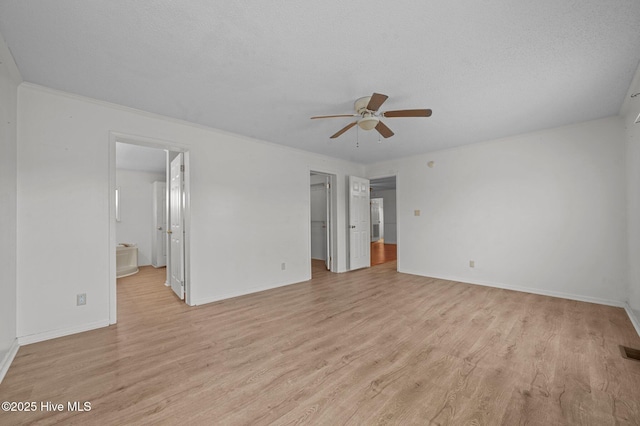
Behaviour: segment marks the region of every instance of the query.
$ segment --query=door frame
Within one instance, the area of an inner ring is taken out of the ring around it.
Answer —
[[[307,175],[308,198],[307,202],[308,210],[308,218],[307,222],[308,226],[308,253],[307,257],[309,260],[308,269],[309,277],[312,277],[311,246],[311,210],[310,206],[311,200],[311,173],[329,177],[331,188],[330,194],[331,206],[330,217],[328,221],[328,225],[330,228],[331,239],[330,243],[331,259],[331,267],[330,272],[337,273],[338,271],[338,247],[337,240],[338,240],[336,223],[337,219],[337,174],[333,172],[318,170],[314,168],[309,168]]]
[[[389,171],[389,173],[370,176],[367,178],[371,181],[372,180],[391,177],[395,177],[396,181],[396,201],[395,205],[396,211],[396,243],[397,247],[400,248],[401,238],[400,233],[402,217],[399,213],[399,208],[401,196],[400,187],[400,173],[396,171]],[[400,251],[398,248],[397,252],[397,271],[400,272],[401,270],[401,256]]]
[[[109,178],[107,198],[108,198],[109,220],[108,233],[109,237],[108,258],[109,278],[108,282],[109,302],[109,324],[116,324],[117,320],[116,260],[115,247],[117,243],[116,238],[115,203],[116,175],[116,143],[118,142],[164,150],[184,153],[185,174],[184,179],[185,202],[184,219],[184,225],[185,235],[184,239],[185,259],[185,300],[188,305],[192,306],[191,290],[190,255],[191,214],[190,153],[188,147],[179,143],[158,139],[109,131],[108,156],[108,174]]]

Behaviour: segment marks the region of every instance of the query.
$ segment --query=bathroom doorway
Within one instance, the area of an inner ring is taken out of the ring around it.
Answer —
[[[136,273],[139,267],[152,265],[159,268],[166,265],[166,174],[167,150],[117,142],[116,147],[116,266],[117,278]],[[162,228],[163,232],[156,229]]]
[[[110,258],[110,323],[114,324],[117,319],[117,281],[124,267],[134,281],[137,270],[146,268],[163,269],[153,277],[163,276],[164,280],[158,284],[167,286],[181,299],[190,304],[189,279],[189,222],[190,216],[189,153],[186,149],[166,142],[116,134],[112,134],[110,140],[110,241],[113,248]],[[137,259],[128,258],[128,265],[122,265],[124,249],[117,253],[116,246],[126,246],[128,251],[136,254]],[[170,173],[172,169],[180,175],[175,177]]]

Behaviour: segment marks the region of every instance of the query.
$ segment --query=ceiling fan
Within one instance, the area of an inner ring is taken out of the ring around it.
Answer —
[[[313,119],[347,117],[358,117],[355,121],[349,124],[330,137],[332,139],[338,137],[357,124],[362,130],[371,130],[375,128],[384,138],[388,138],[394,135],[393,131],[382,122],[379,118],[416,117],[429,117],[432,113],[432,109],[396,110],[392,111],[378,112],[379,109],[389,96],[377,93],[373,93],[372,96],[363,97],[356,100],[354,106],[356,114],[329,115],[325,116],[315,116],[310,118]]]

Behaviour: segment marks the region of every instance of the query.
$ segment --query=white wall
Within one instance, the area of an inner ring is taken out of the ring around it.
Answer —
[[[620,304],[625,300],[627,291],[625,161],[624,129],[620,117],[614,117],[492,141],[406,159],[381,163],[367,167],[368,176],[379,176],[397,173],[399,237],[399,271],[508,288],[529,289],[534,292]],[[469,268],[469,260],[475,260],[475,268]],[[434,168],[427,167],[428,161],[434,161]],[[421,216],[414,216],[414,210],[421,210]]]
[[[27,84],[19,87],[19,95],[18,203],[18,334],[30,340],[105,324],[109,317],[109,241],[109,131],[170,141],[191,151],[191,206],[191,288],[193,301],[201,303],[310,279],[309,180],[310,170],[336,174],[340,183],[348,173],[363,176],[364,166],[300,151],[121,107],[58,92]],[[338,271],[346,269],[346,235],[345,186],[338,184]],[[87,293],[87,306],[76,307],[76,293]],[[286,270],[281,270],[281,262],[286,262]]]
[[[120,222],[116,222],[116,238],[118,243],[135,243],[138,248],[138,266],[151,265],[152,237],[154,231],[153,198],[153,182],[158,181],[165,182],[167,177],[163,174],[120,169],[116,169],[116,184],[120,189]]]
[[[628,229],[629,297],[629,304],[636,314],[636,321],[640,321],[640,123],[634,123],[640,114],[640,94],[634,97],[630,96],[640,92],[640,67],[639,67],[621,110],[624,122],[626,134],[626,167],[627,171]]]
[[[383,209],[384,213],[383,218],[384,243],[391,244],[397,244],[397,226],[396,203],[396,190],[393,189],[389,190],[379,190],[371,192],[371,198],[383,198]]]
[[[16,337],[16,317],[17,313],[16,298],[17,287],[16,274],[16,253],[17,245],[16,228],[17,220],[16,213],[17,191],[17,88],[21,82],[21,78],[10,53],[4,41],[0,35],[0,191],[0,272],[0,328],[0,382],[17,348]]]

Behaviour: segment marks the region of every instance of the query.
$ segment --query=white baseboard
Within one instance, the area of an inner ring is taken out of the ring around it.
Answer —
[[[192,306],[202,305],[205,304],[233,298],[243,296],[273,289],[301,283],[306,281],[296,281],[293,282],[268,286],[255,287],[250,289],[245,290],[236,292],[226,293],[222,295],[201,298],[194,300]]]
[[[71,327],[63,329],[52,330],[44,332],[18,337],[18,342],[21,346],[61,337],[86,331],[109,326],[109,319],[98,321],[91,323]]]
[[[0,384],[5,376],[19,349],[20,345],[16,337],[13,342],[9,349],[0,363]]]
[[[624,307],[626,312],[630,319],[635,329],[639,336],[640,336],[640,318],[638,318],[633,310],[627,302]]]
[[[419,273],[404,270],[399,272],[415,275],[440,279],[468,284],[484,286],[534,294],[555,297],[572,300],[624,308],[626,303],[622,301],[593,297],[541,289],[509,285],[500,283],[477,281],[470,282],[467,278],[459,279],[455,277],[451,277],[430,275],[426,275]]]

